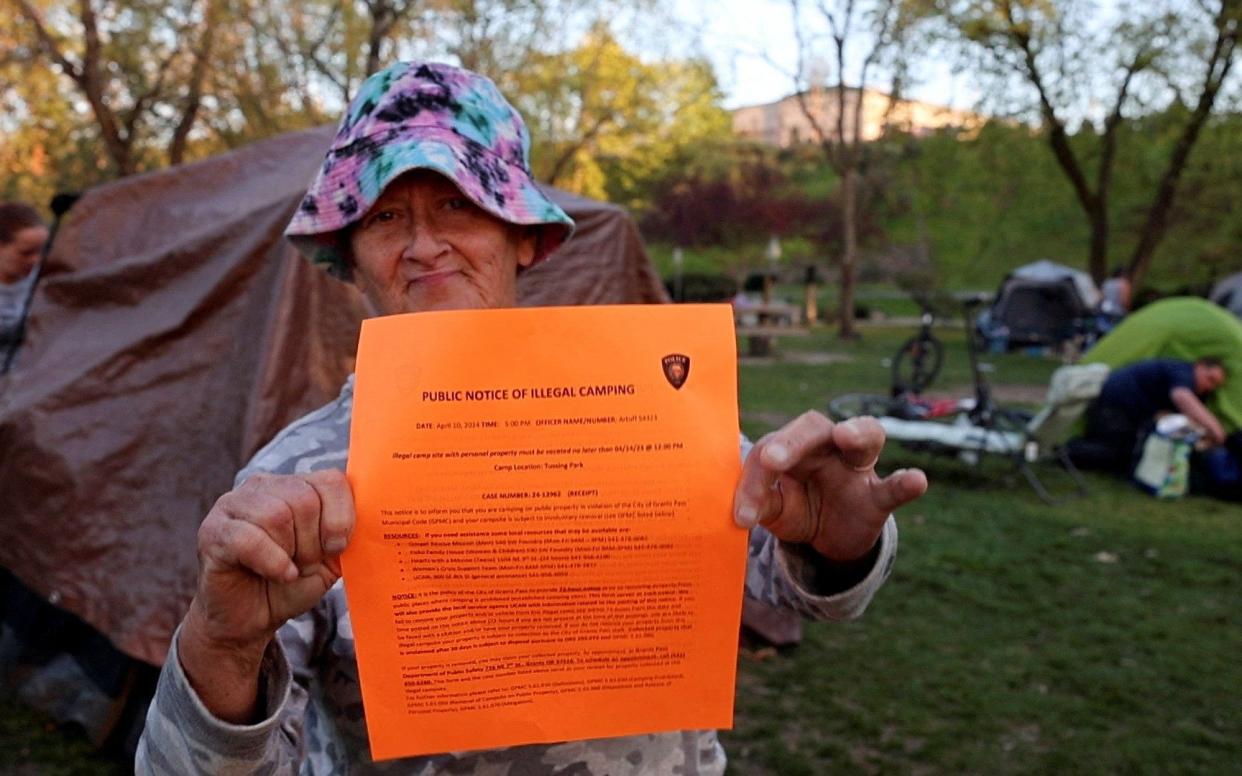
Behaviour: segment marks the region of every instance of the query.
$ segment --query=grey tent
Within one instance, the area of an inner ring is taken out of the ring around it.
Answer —
[[[1235,315],[1242,318],[1242,272],[1238,272],[1219,281],[1214,285],[1209,296],[1210,300],[1227,309]]]
[[[984,312],[979,323],[980,332],[986,340],[1007,339],[1009,346],[1040,345],[1054,345],[1070,337],[1093,318],[1100,301],[1100,291],[1087,273],[1046,259],[1019,267],[1009,273],[1002,282],[990,309]]]

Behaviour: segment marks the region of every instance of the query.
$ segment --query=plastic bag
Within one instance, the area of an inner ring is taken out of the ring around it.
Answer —
[[[1133,479],[1138,486],[1159,498],[1166,499],[1180,498],[1186,494],[1189,488],[1191,455],[1197,435],[1184,417],[1178,414],[1164,417],[1143,443],[1142,453],[1133,473]]]

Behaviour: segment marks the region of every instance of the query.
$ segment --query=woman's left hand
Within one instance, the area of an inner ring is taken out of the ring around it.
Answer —
[[[928,486],[925,474],[919,469],[901,469],[882,479],[874,470],[885,441],[884,429],[875,418],[861,417],[837,423],[812,410],[759,440],[746,458],[733,503],[736,523],[745,529],[760,524],[783,541],[809,544],[830,562],[847,563],[862,558],[874,548],[890,512],[922,495]]]

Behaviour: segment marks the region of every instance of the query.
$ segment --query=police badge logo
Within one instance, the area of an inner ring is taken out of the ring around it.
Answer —
[[[674,353],[662,357],[662,367],[664,375],[672,387],[679,390],[684,384],[688,378],[690,367],[690,360],[688,356]]]

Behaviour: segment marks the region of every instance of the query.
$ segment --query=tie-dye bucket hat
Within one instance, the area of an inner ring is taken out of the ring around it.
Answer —
[[[390,66],[368,78],[350,104],[322,166],[285,232],[298,249],[316,263],[326,264],[331,273],[348,280],[352,266],[342,230],[368,211],[387,185],[410,169],[429,169],[448,177],[475,204],[505,222],[541,226],[535,261],[543,259],[570,236],[575,225],[571,218],[544,194],[531,176],[529,164],[530,137],[522,119],[489,79],[460,68],[438,63],[404,62]]]

